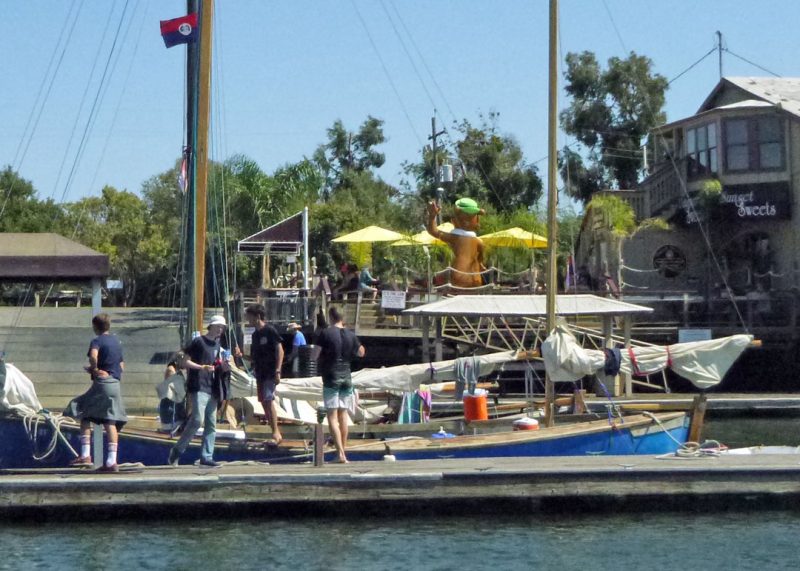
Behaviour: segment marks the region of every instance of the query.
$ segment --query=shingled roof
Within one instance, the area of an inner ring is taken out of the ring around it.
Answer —
[[[107,277],[109,273],[109,261],[108,256],[54,233],[0,233],[0,280],[9,281],[63,280],[68,281]]]
[[[732,86],[744,92],[742,99],[761,101],[771,104],[795,116],[800,118],[800,78],[746,77],[723,77],[715,88],[702,104],[697,113],[701,113],[717,107],[717,97],[724,91]]]

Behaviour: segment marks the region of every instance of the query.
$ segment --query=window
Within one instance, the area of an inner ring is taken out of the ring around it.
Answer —
[[[716,128],[716,123],[710,123],[695,128],[687,129],[687,176],[689,180],[706,177],[710,175],[718,173],[717,143]]]
[[[727,171],[746,171],[779,170],[784,169],[784,130],[783,121],[780,117],[772,116],[761,116],[759,117],[729,119],[724,122],[725,148],[725,165]]]

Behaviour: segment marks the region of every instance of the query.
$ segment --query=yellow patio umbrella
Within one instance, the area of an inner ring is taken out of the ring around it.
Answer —
[[[547,248],[547,239],[539,235],[524,230],[518,227],[514,227],[481,236],[480,237],[485,245],[503,247],[531,248],[540,249]]]
[[[397,232],[377,226],[369,226],[344,235],[331,240],[334,242],[341,243],[353,243],[362,242],[366,243],[381,242],[393,242],[401,239],[405,236]]]
[[[434,237],[425,230],[398,241],[392,243],[391,246],[413,246],[417,245],[426,246],[435,245],[442,246],[446,245],[444,242]],[[453,230],[454,226],[450,222],[446,222],[437,227],[440,231],[449,232]]]

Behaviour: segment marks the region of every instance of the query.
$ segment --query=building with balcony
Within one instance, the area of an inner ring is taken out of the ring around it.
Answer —
[[[610,235],[597,213],[587,212],[576,258],[601,284],[604,276],[616,283],[625,298],[680,299],[685,300],[671,316],[690,325],[730,324],[730,328],[781,326],[795,338],[795,310],[800,274],[800,179],[800,78],[729,77],[721,79],[694,115],[660,126],[652,131],[647,144],[647,175],[636,190],[607,192],[626,200],[634,209],[638,221],[655,217],[668,221],[671,229],[644,229],[622,239]]]

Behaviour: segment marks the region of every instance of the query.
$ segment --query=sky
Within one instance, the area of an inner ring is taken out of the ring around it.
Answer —
[[[388,183],[399,185],[404,161],[418,161],[431,130],[431,119],[435,111],[439,128],[449,129],[442,141],[457,139],[453,124],[466,118],[476,126],[488,112],[499,112],[498,131],[513,136],[546,181],[548,90],[548,0],[216,0],[211,159],[221,161],[239,153],[254,159],[266,173],[311,156],[337,118],[352,132],[371,115],[384,121],[386,164],[377,172]],[[139,193],[144,181],[172,167],[180,156],[183,140],[185,47],[164,48],[158,22],[185,14],[186,0],[0,0],[0,168],[9,165],[33,183],[39,198],[67,202],[99,194],[105,184]],[[716,31],[723,33],[723,74],[730,76],[798,76],[800,3],[781,0],[560,0],[560,54],[592,50],[604,67],[609,57],[626,57],[632,51],[653,59],[654,71],[672,80],[665,108],[669,122],[693,114],[720,79],[716,52],[692,66],[717,45]],[[558,107],[568,104],[561,85]],[[573,141],[560,133],[558,147]]]

